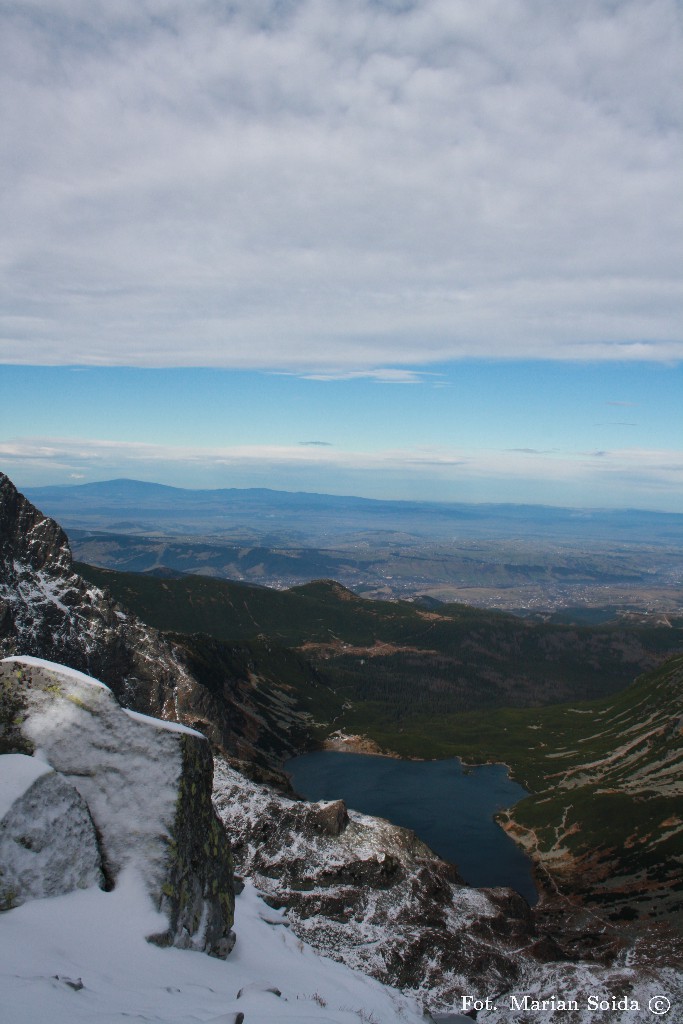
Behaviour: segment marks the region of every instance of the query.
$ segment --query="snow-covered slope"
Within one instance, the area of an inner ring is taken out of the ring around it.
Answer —
[[[159,948],[146,942],[144,936],[164,925],[149,902],[144,885],[132,869],[124,873],[113,892],[90,889],[26,904],[0,917],[0,1017],[9,1024],[130,1024],[237,1024],[242,1013],[246,1024],[425,1024],[421,1009],[412,999],[320,956],[291,933],[281,915],[265,905],[249,884],[236,901],[237,944],[226,962],[191,951]]]
[[[512,951],[534,943],[531,914],[525,901],[510,889],[479,890],[464,886],[453,867],[441,860],[408,829],[346,809],[341,801],[315,804],[290,799],[248,780],[218,759],[214,770],[214,803],[231,837],[236,868],[251,878],[274,905],[286,907],[295,932],[324,952],[378,978],[411,989],[434,1005],[449,1006],[485,972],[486,983],[494,992],[508,988],[517,978],[517,966]]]
[[[342,965],[322,958],[290,931],[288,920],[261,900],[250,883],[245,885],[238,902],[239,940],[232,949],[233,885],[226,838],[211,806],[211,760],[207,740],[192,730],[121,709],[107,686],[76,671],[35,658],[12,658],[0,663],[0,736],[4,751],[0,756],[0,1018],[10,1024],[87,1024],[135,1021],[152,1023],[283,1024],[416,1024],[424,1018],[418,1002]],[[105,865],[111,891],[101,888]]]

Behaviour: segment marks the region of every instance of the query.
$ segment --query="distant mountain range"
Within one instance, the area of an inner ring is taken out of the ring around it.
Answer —
[[[47,514],[56,517],[67,531],[74,555],[82,562],[123,571],[186,572],[219,579],[240,580],[282,589],[322,578],[332,578],[365,597],[394,598],[422,597],[514,611],[524,615],[562,615],[561,621],[599,623],[622,613],[665,616],[683,615],[683,515],[622,510],[582,510],[523,505],[476,505],[389,501],[262,489],[188,490],[128,480],[29,490],[30,498]]]
[[[683,539],[683,514],[621,509],[576,509],[536,505],[447,503],[367,499],[360,497],[272,490],[264,488],[193,490],[128,479],[120,479],[93,483],[25,489],[26,496],[46,514],[58,518],[64,527],[94,528],[106,521],[109,530],[117,520],[119,529],[160,531],[172,529],[195,533],[222,532],[236,524],[276,533],[302,530],[308,534],[340,537],[350,529],[415,531],[436,538],[451,535],[517,537],[559,536],[570,538],[646,539],[651,543],[667,543]]]

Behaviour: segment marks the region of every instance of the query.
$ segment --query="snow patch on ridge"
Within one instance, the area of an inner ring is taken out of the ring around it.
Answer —
[[[194,736],[202,740],[206,739],[202,733],[180,723],[163,720],[127,709],[122,709],[124,713],[132,720],[151,727],[169,732],[174,732],[183,733]]]

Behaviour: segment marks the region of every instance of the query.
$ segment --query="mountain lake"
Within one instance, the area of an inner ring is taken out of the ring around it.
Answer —
[[[492,815],[510,807],[528,794],[523,787],[510,779],[506,766],[499,764],[464,766],[460,760],[416,761],[332,751],[317,751],[288,760],[285,766],[296,792],[310,801],[343,799],[349,808],[384,819],[411,829],[439,856],[455,864],[467,884],[478,887],[508,886],[517,891],[533,906],[538,897],[532,876],[530,860],[495,822]]]

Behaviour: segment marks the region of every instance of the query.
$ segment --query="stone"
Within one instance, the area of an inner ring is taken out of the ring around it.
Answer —
[[[135,867],[155,905],[168,915],[168,929],[153,939],[161,944],[201,950],[224,958],[233,945],[234,894],[231,855],[227,836],[212,807],[212,757],[207,739],[192,730],[121,708],[107,686],[79,672],[35,658],[10,658],[0,663],[0,694],[5,703],[22,708],[10,730],[28,745],[78,793],[92,818],[98,836],[104,877],[114,886],[124,868]]]
[[[4,791],[13,783],[20,792],[0,819],[0,909],[9,909],[29,900],[59,895],[81,888],[103,884],[101,859],[95,828],[86,804],[76,788],[44,764],[31,757],[20,753],[0,755],[0,778]]]
[[[331,836],[337,836],[341,834],[350,822],[346,805],[342,799],[334,801],[317,803],[312,805],[311,816],[314,826],[324,833]]]

